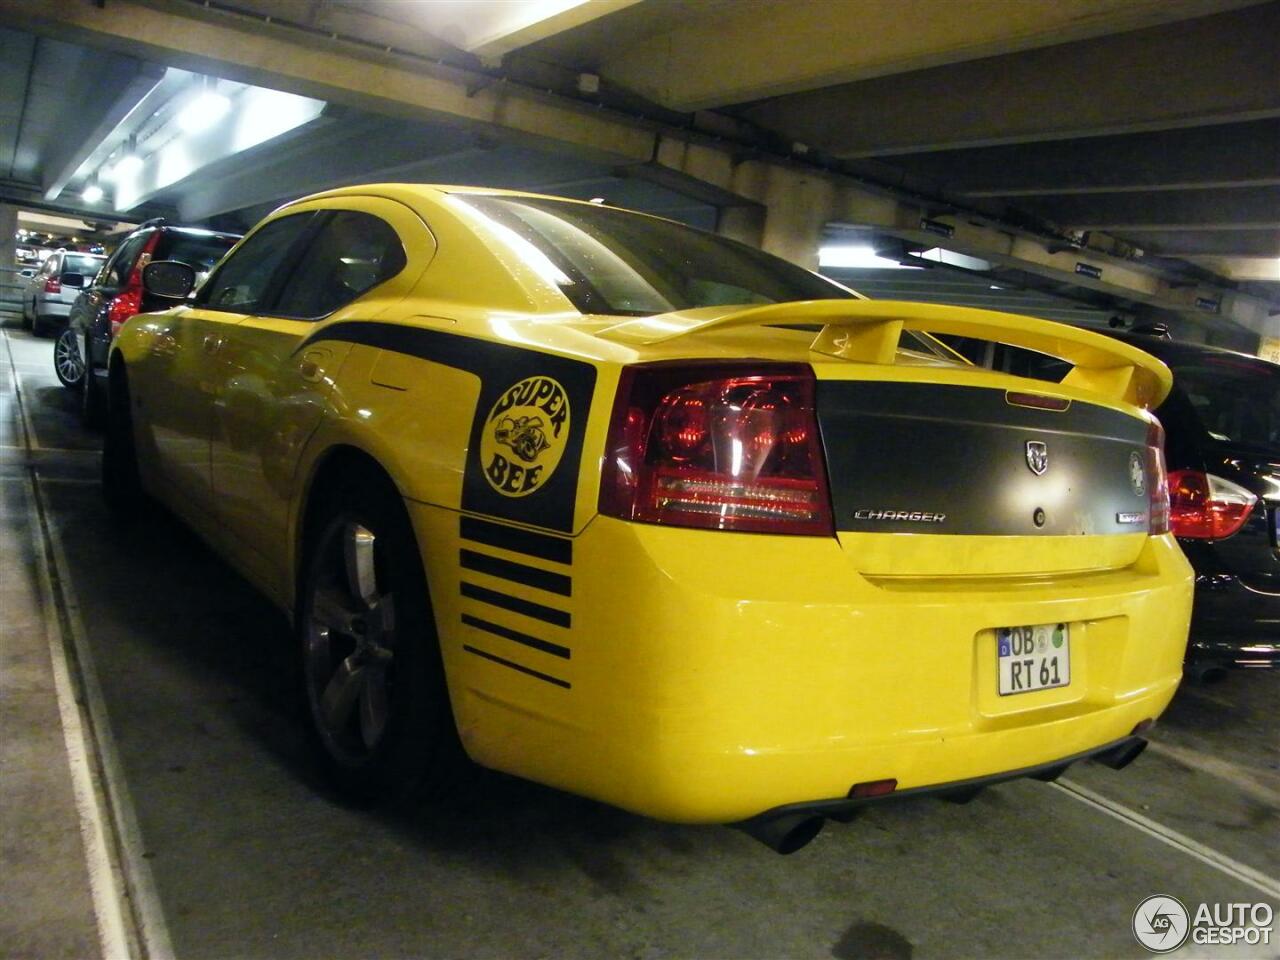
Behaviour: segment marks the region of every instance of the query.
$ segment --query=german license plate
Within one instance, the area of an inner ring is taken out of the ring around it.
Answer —
[[[998,693],[1003,696],[1065,686],[1070,683],[1069,626],[1063,623],[996,628],[998,679]]]

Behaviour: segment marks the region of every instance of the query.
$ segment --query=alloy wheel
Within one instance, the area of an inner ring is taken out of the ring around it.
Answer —
[[[54,360],[56,372],[63,383],[69,385],[73,385],[79,381],[84,373],[84,361],[77,341],[72,331],[68,329],[59,336],[54,349]]]
[[[379,587],[376,565],[376,535],[366,527],[350,520],[334,521],[321,539],[318,567],[311,580],[304,634],[304,670],[310,706],[319,734],[336,760],[358,763],[375,750],[386,732],[394,689],[395,642],[396,637],[393,596]]]

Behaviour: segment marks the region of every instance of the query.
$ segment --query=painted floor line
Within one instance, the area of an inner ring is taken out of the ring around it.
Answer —
[[[24,435],[25,448],[28,452],[42,450],[29,417],[12,349],[11,339],[7,330],[0,330],[5,342],[6,353],[12,376],[12,389],[18,408]]]
[[[62,573],[58,582],[58,592],[76,663],[86,711],[91,721],[97,755],[113,822],[120,860],[136,932],[146,960],[174,960],[173,948],[151,868],[144,855],[145,849],[131,796],[115,742],[75,591],[71,579]],[[56,570],[62,572],[70,569],[58,531],[43,519],[47,514],[39,487],[46,480],[35,471],[34,493],[42,513],[42,525]]]
[[[48,558],[43,551],[36,550],[38,578],[55,690],[81,835],[102,956],[107,960],[135,957],[126,922],[127,911],[117,867],[111,854],[102,791],[94,775],[90,737],[83,724],[72,681],[63,632],[55,610],[55,596]],[[33,478],[25,485],[32,531],[44,529]]]
[[[1108,798],[1070,780],[1061,779],[1049,785],[1078,801],[1123,822],[1181,852],[1258,891],[1275,900],[1280,900],[1280,881],[1161,824],[1124,805]]]
[[[1229,783],[1253,799],[1263,804],[1280,809],[1280,790],[1266,782],[1280,783],[1280,778],[1273,774],[1268,777],[1265,771],[1251,769],[1202,751],[1191,748],[1153,740],[1147,747],[1151,753],[1162,756],[1200,772]]]

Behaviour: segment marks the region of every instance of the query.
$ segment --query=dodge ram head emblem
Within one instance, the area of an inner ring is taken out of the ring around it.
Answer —
[[[1047,444],[1041,441],[1026,441],[1026,461],[1030,470],[1038,476],[1044,475],[1048,468],[1049,462]]]

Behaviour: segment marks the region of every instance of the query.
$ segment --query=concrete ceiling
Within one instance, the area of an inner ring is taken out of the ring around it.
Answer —
[[[931,214],[1049,240],[1163,276],[1171,286],[1209,283],[1280,302],[1280,0],[628,0],[484,2],[477,0],[69,0],[37,10],[22,0],[1,0],[0,61],[0,195],[74,211],[96,148],[177,67],[326,100],[325,112],[288,137],[205,162],[185,177],[149,192],[130,217],[162,210],[189,218],[248,218],[282,199],[334,183],[395,179],[485,183],[596,197],[707,224],[742,201],[729,181],[646,162],[668,135],[724,153],[731,167],[761,156],[919,203]],[[833,217],[843,229],[863,226],[853,216]],[[362,78],[359,62],[388,64]]]

